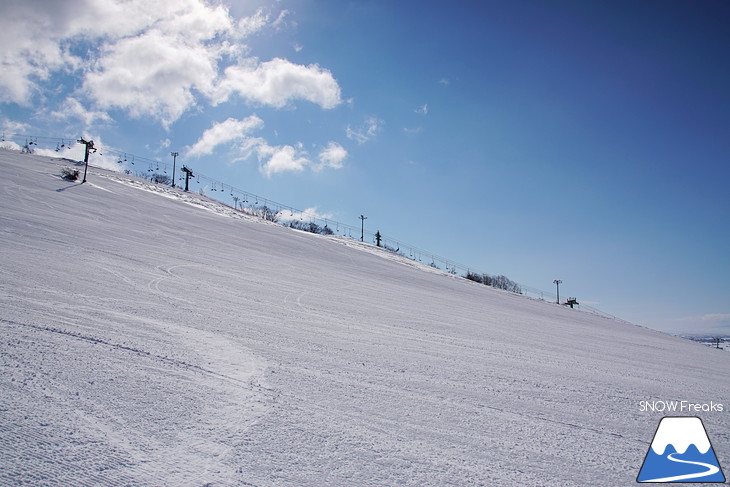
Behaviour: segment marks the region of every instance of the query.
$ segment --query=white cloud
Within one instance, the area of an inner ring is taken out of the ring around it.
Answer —
[[[3,100],[29,104],[32,93],[41,92],[41,83],[49,78],[54,72],[71,73],[94,68],[104,52],[113,51],[113,45],[121,39],[131,39],[153,28],[167,33],[188,31],[188,39],[199,39],[200,28],[227,19],[226,10],[222,7],[210,8],[199,0],[181,0],[172,4],[164,0],[68,0],[61,2],[54,0],[10,0],[10,5],[4,4],[2,26],[0,33],[0,61],[4,67],[0,74],[0,96]],[[75,48],[84,55],[73,54]]]
[[[217,71],[214,54],[202,44],[183,42],[176,38],[167,36],[156,29],[139,36],[121,40],[108,50],[98,64],[98,68],[87,75],[84,87],[101,108],[122,108],[135,117],[152,116],[161,120],[166,128],[195,103],[193,89],[210,94]]]
[[[327,220],[331,220],[334,216],[330,213],[320,213],[317,207],[311,207],[301,211],[293,212],[285,210],[280,213],[280,219],[286,221],[299,220],[306,221]]]
[[[0,102],[27,104],[35,85],[30,80],[31,76],[43,78],[47,77],[47,71],[36,68],[29,63],[18,60],[10,60],[8,55],[3,57],[0,62],[3,68],[0,72]]]
[[[168,137],[164,139],[160,140],[157,146],[150,144],[145,144],[145,148],[150,151],[157,153],[170,147],[171,143],[171,141]]]
[[[253,16],[240,19],[237,25],[237,32],[239,36],[246,37],[261,30],[268,22],[269,17],[263,13],[263,9],[259,9]]]
[[[107,122],[111,122],[112,120],[110,116],[105,112],[101,111],[96,111],[85,108],[75,97],[67,97],[61,106],[59,110],[51,113],[54,118],[65,119],[75,118],[81,120],[84,124],[85,127],[90,127],[95,121]]]
[[[3,118],[2,121],[2,127],[3,133],[6,132],[17,134],[21,134],[29,131],[31,127],[28,123],[15,121],[9,119]]]
[[[347,156],[347,151],[335,142],[330,142],[319,154],[319,163],[314,165],[300,142],[295,145],[270,145],[265,139],[258,137],[250,137],[242,139],[238,149],[242,155],[242,159],[247,159],[254,154],[258,157],[260,164],[260,172],[269,179],[274,175],[289,172],[301,172],[308,168],[316,172],[327,168],[340,169]]]
[[[268,26],[279,28],[290,23],[286,9],[274,14],[271,19],[260,9],[249,17],[234,19],[224,5],[202,0],[86,0],[8,0],[10,5],[4,5],[0,31],[0,102],[12,102],[29,105],[44,100],[45,90],[55,90],[59,84],[52,76],[75,76],[82,87],[71,98],[93,109],[95,118],[84,122],[104,120],[103,110],[120,109],[135,117],[155,117],[167,128],[186,112],[204,101],[219,104],[235,93],[247,100],[280,108],[295,100],[306,100],[330,109],[341,103],[340,88],[330,71],[315,64],[303,66],[278,58],[265,62],[245,57],[248,49],[242,40]]]
[[[441,78],[438,83],[442,85],[447,86],[450,84],[450,80],[446,78]]]
[[[301,172],[310,162],[300,148],[296,148],[288,145],[274,147],[270,146],[261,146],[259,149],[260,154],[271,155],[268,159],[260,168],[261,172],[268,178],[275,174],[286,172]]]
[[[239,157],[232,162],[249,159],[253,154],[257,155],[260,160],[270,157],[273,152],[273,150],[266,140],[261,137],[245,137],[239,141],[238,146]]]
[[[366,119],[361,127],[353,129],[348,125],[346,129],[346,136],[350,139],[355,141],[359,144],[363,144],[378,134],[382,129],[384,122],[376,117],[372,116]]]
[[[347,151],[335,142],[330,142],[319,154],[319,164],[313,166],[301,143],[294,145],[270,145],[263,137],[254,137],[249,135],[254,131],[263,127],[264,123],[258,116],[253,115],[241,120],[231,118],[219,123],[215,123],[201,135],[199,139],[187,150],[186,157],[199,157],[211,154],[221,145],[233,142],[237,144],[236,148],[240,155],[239,160],[245,160],[256,154],[259,161],[261,173],[269,178],[274,175],[289,172],[300,172],[309,167],[316,171],[326,168],[340,168],[347,155]]]
[[[300,99],[309,101],[327,109],[333,108],[341,103],[340,87],[330,71],[315,64],[307,66],[299,65],[279,57],[259,64],[253,60],[226,68],[224,77],[216,88],[215,102],[219,103],[227,100],[231,95],[236,94],[251,101],[279,108],[286,106],[291,100]]]
[[[166,7],[160,19],[154,23],[150,30],[158,30],[166,36],[172,37],[184,42],[192,44],[212,40],[220,34],[235,32],[234,21],[230,16],[226,7],[220,4],[216,5],[198,0],[185,0],[178,2],[163,2]],[[258,11],[252,18],[240,20],[251,27],[247,33],[262,28],[260,15]]]
[[[414,110],[414,112],[423,115],[427,115],[428,113],[428,105],[426,104],[423,105]]]
[[[347,151],[340,145],[331,141],[325,148],[320,151],[319,158],[320,163],[314,169],[318,171],[325,168],[331,168],[338,169],[342,167],[344,161],[348,155]]]
[[[47,79],[50,73],[64,65],[64,56],[55,34],[60,29],[65,31],[61,2],[47,2],[12,0],[3,4],[3,14],[0,26],[0,86],[0,101],[29,104],[31,95],[38,90],[36,82]],[[51,22],[54,14],[59,14],[59,22]]]
[[[211,128],[206,130],[187,152],[187,157],[198,157],[210,154],[220,145],[234,141],[242,141],[253,140],[248,137],[249,133],[263,126],[263,121],[254,114],[244,119],[240,120],[229,118],[223,122],[213,124]]]

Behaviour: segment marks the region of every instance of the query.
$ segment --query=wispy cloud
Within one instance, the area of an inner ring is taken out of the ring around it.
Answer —
[[[674,322],[679,324],[673,327],[680,331],[688,333],[730,333],[730,313],[709,313],[701,315],[680,317],[672,320]]]
[[[263,137],[256,137],[251,134],[264,126],[264,121],[254,114],[243,119],[229,118],[223,122],[215,123],[201,135],[197,141],[187,150],[186,157],[200,157],[212,154],[219,147],[231,143],[240,156],[237,160],[245,160],[255,155],[258,159],[260,172],[267,177],[289,172],[303,172],[307,167],[314,171],[320,171],[326,168],[339,169],[348,155],[346,150],[335,142],[329,142],[325,147],[321,149],[318,156],[319,162],[314,165],[301,142],[294,145],[271,145]]]
[[[3,118],[1,123],[3,132],[16,133],[26,133],[31,127],[28,123],[15,121],[5,118]]]
[[[414,110],[414,112],[425,116],[426,115],[428,114],[428,104],[425,104],[421,106]]]
[[[285,9],[281,11],[276,19],[272,22],[272,26],[273,26],[278,29],[281,28],[285,27],[287,25],[288,21],[286,20],[289,15],[290,11]]]
[[[59,110],[51,112],[51,116],[60,119],[68,119],[75,118],[81,120],[86,128],[88,128],[96,122],[112,122],[112,118],[104,111],[96,111],[85,108],[80,101],[73,97],[67,97],[61,106]]]
[[[730,313],[723,314],[721,313],[717,313],[713,314],[707,314],[703,315],[700,319],[705,322],[727,323],[730,324]]]
[[[238,20],[236,24],[236,31],[240,38],[244,38],[249,36],[264,28],[269,21],[269,17],[264,13],[263,9],[259,9],[255,14],[249,17],[245,17]]]
[[[372,116],[365,119],[364,123],[359,127],[355,129],[348,125],[346,129],[346,136],[350,139],[355,141],[359,144],[363,144],[377,135],[382,129],[384,122],[380,119],[374,116]]]
[[[674,321],[694,322],[717,323],[726,323],[730,324],[730,313],[709,313],[704,315],[694,316],[689,316],[677,318]]]
[[[145,144],[145,148],[150,151],[157,153],[161,151],[169,148],[172,142],[169,138],[165,138],[165,139],[160,140],[158,144],[156,146],[149,144]]]

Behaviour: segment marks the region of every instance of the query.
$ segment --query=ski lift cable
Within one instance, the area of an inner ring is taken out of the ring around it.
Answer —
[[[243,203],[248,202],[250,197],[257,201],[264,201],[265,205],[289,211],[290,216],[307,214],[312,221],[324,221],[326,226],[335,223],[338,233],[341,226],[343,235],[360,234],[360,226],[349,225],[330,218],[324,218],[312,213],[279,203],[233,186],[195,171],[196,181],[200,184],[207,182],[221,188],[222,193],[225,186],[231,196],[238,194],[244,196],[238,200]],[[24,142],[28,145],[40,146],[41,142],[45,146],[58,149],[75,146],[71,141],[76,141],[79,137],[52,137],[37,135],[2,132],[2,141],[14,141],[20,144]],[[409,244],[401,240],[381,233],[381,238],[385,241],[396,242],[397,250],[408,249],[416,256],[430,256],[433,263],[442,263],[447,270],[456,272],[456,270],[469,271],[473,267],[462,264]],[[161,160],[143,157],[108,145],[98,145],[96,149],[106,157],[116,157],[118,163],[133,165],[137,162],[156,167],[158,171]],[[526,293],[538,296],[551,296],[551,293],[542,290],[516,283]],[[616,319],[620,318],[583,304],[582,308],[600,315]],[[365,231],[369,238],[374,238],[374,232]],[[167,170],[167,163],[162,161],[163,170]]]

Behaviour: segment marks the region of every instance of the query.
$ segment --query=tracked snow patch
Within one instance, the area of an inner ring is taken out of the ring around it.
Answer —
[[[0,485],[364,486],[483,485],[566,486],[611,486],[633,484],[660,415],[640,411],[639,401],[675,398],[730,405],[730,355],[676,337],[473,284],[372,247],[311,235],[248,218],[225,218],[189,207],[206,199],[165,188],[139,190],[147,183],[116,174],[91,167],[88,184],[69,183],[57,177],[63,162],[0,150],[0,466]],[[728,464],[728,414],[709,414],[702,418],[722,463]]]

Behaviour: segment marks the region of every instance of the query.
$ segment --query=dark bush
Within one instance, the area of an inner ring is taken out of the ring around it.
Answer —
[[[150,178],[150,181],[155,183],[167,185],[171,185],[172,181],[171,177],[165,174],[154,173]]]
[[[486,274],[479,274],[468,271],[464,278],[496,288],[520,294],[522,293],[521,287],[515,282],[503,275],[493,276]]]
[[[481,275],[468,271],[466,275],[465,274],[465,278],[479,283],[483,283],[483,280]]]
[[[317,224],[313,222],[304,222],[300,220],[294,220],[289,222],[288,226],[295,229],[312,233],[324,235],[333,235],[334,233],[326,224],[323,228]]]
[[[78,169],[74,169],[67,167],[63,167],[61,170],[61,177],[66,180],[73,181],[79,180],[78,179],[79,175],[79,171]]]

